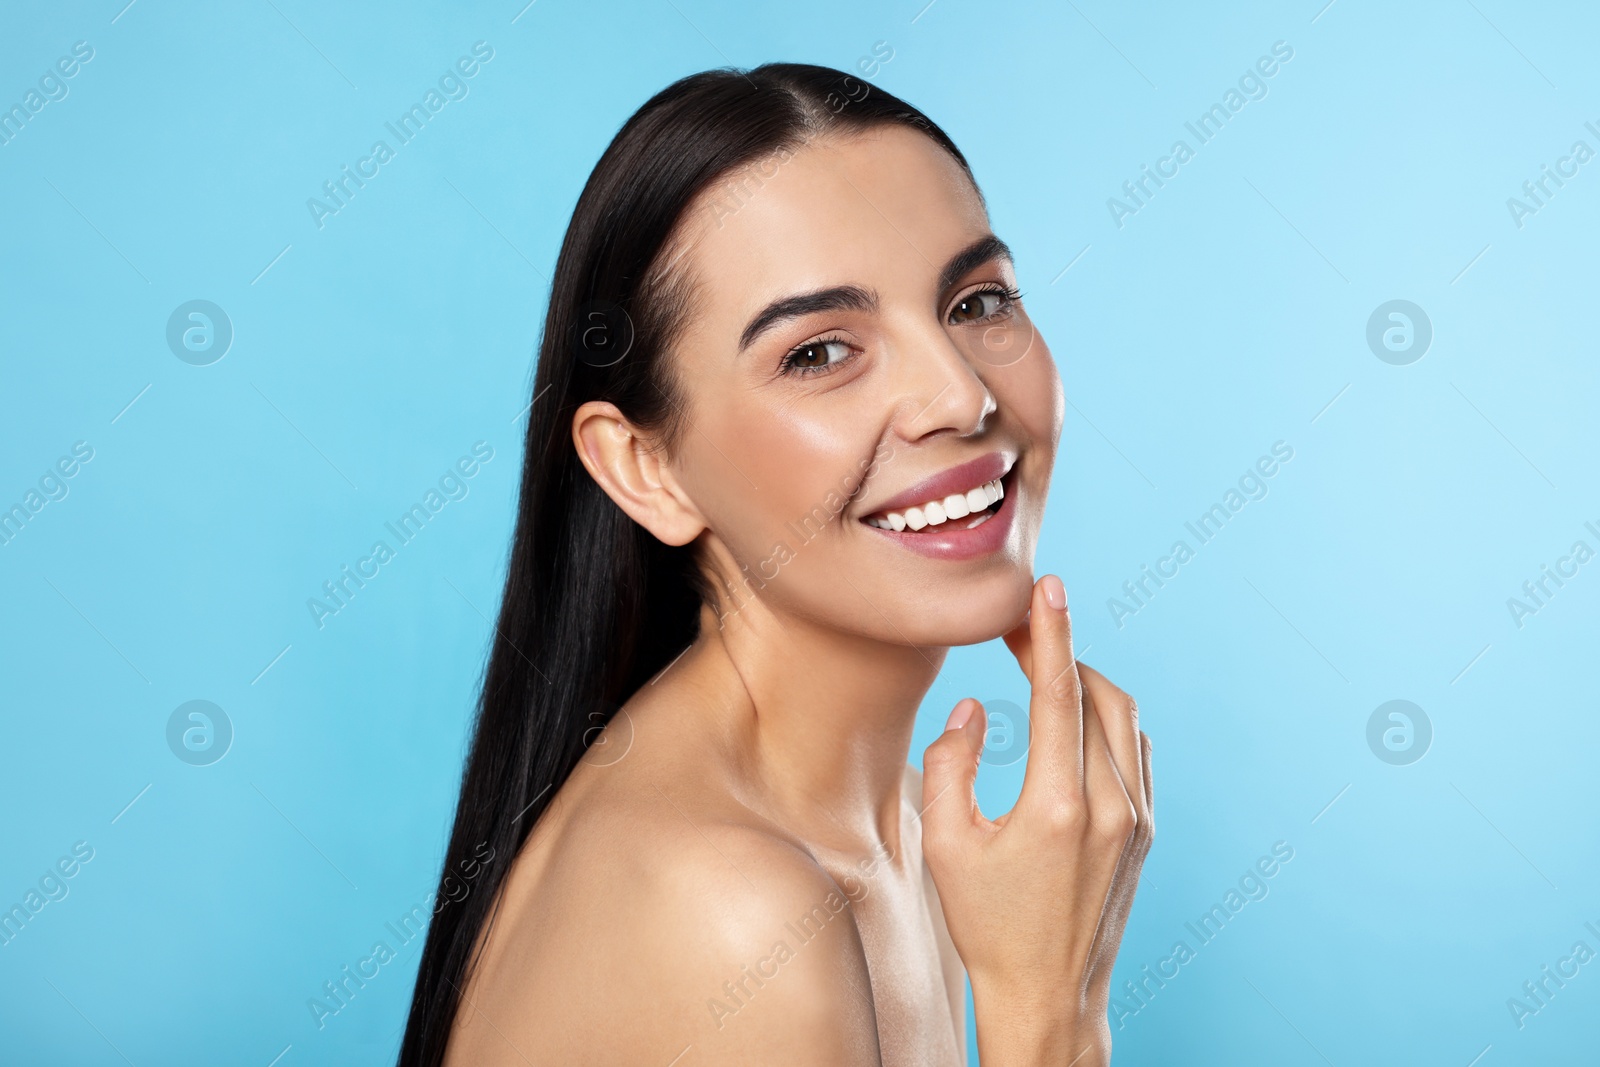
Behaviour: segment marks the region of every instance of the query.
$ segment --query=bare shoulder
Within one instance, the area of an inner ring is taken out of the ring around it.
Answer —
[[[694,1063],[879,1064],[870,975],[850,900],[831,876],[799,845],[751,819],[743,808],[711,791],[640,776],[581,793],[581,802],[559,807],[552,832],[517,861],[504,895],[504,924],[486,949],[473,1010],[464,1009],[458,1026],[464,1035],[478,1015],[494,1016],[463,1041],[461,1062],[518,1063],[537,1048],[539,1062],[668,1063],[692,1047]]]

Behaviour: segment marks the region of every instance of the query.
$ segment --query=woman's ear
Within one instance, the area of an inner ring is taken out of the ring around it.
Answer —
[[[575,411],[572,424],[573,440],[580,460],[593,478],[622,510],[666,545],[681,546],[694,540],[707,524],[663,460],[663,453],[609,401],[587,401]]]

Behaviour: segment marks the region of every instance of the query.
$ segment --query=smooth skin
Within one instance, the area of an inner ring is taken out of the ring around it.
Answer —
[[[701,636],[613,717],[516,856],[463,997],[447,1060],[451,1067],[484,1064],[965,1064],[964,978],[971,977],[980,1053],[986,1065],[1107,1064],[1109,975],[1153,830],[1149,745],[1130,697],[1074,657],[1063,584],[1031,569],[1065,406],[1057,365],[1017,300],[1012,263],[1000,250],[940,283],[951,261],[992,235],[982,201],[959,165],[915,130],[891,127],[815,139],[781,160],[731,176],[687,213],[666,259],[694,285],[688,324],[669,351],[692,427],[671,450],[602,401],[575,412],[572,438],[588,471],[625,512],[668,545],[693,544],[722,593],[702,610]],[[979,811],[973,789],[987,720],[979,702],[964,698],[924,757],[925,778],[907,763],[915,717],[951,646],[1003,637],[1031,684],[1032,745],[1018,804],[992,822]],[[894,495],[930,475],[996,450],[1016,459],[1006,487],[1016,518],[1000,550],[974,560],[937,560],[908,550],[861,521]],[[772,301],[843,286],[851,298],[779,320],[743,347],[745,327]],[[820,506],[832,521],[805,526]]]

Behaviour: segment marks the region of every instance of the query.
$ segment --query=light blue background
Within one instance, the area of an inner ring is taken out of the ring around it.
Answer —
[[[1595,646],[1600,563],[1590,563],[1519,629],[1505,603],[1600,521],[1594,317],[1600,161],[1591,162],[1519,229],[1505,203],[1600,121],[1593,9],[1487,0],[1393,6],[1353,0],[1157,9],[1091,0],[1011,9],[957,0],[769,6],[685,0],[329,6],[289,0],[213,6],[114,1],[10,7],[0,18],[0,105],[10,107],[79,39],[95,56],[0,152],[3,343],[0,506],[11,506],[79,439],[95,456],[0,554],[4,668],[1,903],[10,906],[79,839],[95,856],[0,954],[0,1058],[22,1064],[392,1063],[421,942],[413,942],[320,1031],[305,1003],[433,887],[510,530],[532,356],[556,249],[582,181],[622,119],[658,88],[697,68],[792,58],[849,68],[884,40],[895,55],[872,79],[928,111],[968,154],[1018,265],[1029,308],[1060,360],[1070,403],[1038,567],[1065,575],[1083,657],[1137,696],[1155,747],[1159,834],[1118,960],[1117,987],[1160,958],[1278,840],[1295,858],[1115,1034],[1117,1064],[1547,1064],[1592,1062],[1600,1032],[1600,962],[1590,963],[1519,1030],[1505,1002],[1600,924]],[[479,39],[495,58],[321,230],[304,206]],[[320,631],[305,604],[479,440],[495,458]],[[1106,602],[1170,545],[1279,439],[1295,456],[1140,612],[1117,627]],[[961,695],[1026,702],[1020,675],[999,643],[956,651],[919,718],[915,760]],[[172,309],[197,297],[223,306],[236,333],[225,359],[201,368],[175,359],[164,338]],[[168,715],[193,698],[223,706],[236,734],[220,763],[189,767],[166,747]],[[1405,767],[1379,761],[1365,740],[1372,709],[1396,697],[1420,704],[1435,730],[1426,757]],[[1421,361],[1394,367],[1367,348],[1367,316],[1391,298],[1424,307],[1436,335]],[[1208,145],[1183,130],[1280,39],[1295,55]],[[1182,136],[1196,156],[1120,229],[1105,202]],[[991,815],[1016,795],[1019,771],[990,767],[981,785]]]

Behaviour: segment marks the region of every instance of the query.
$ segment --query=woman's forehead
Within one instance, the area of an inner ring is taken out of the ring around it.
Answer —
[[[967,173],[952,156],[926,135],[903,126],[886,126],[842,135],[830,134],[798,147],[766,155],[706,189],[688,213],[676,261],[702,283],[707,304],[728,312],[769,299],[775,290],[803,290],[845,282],[883,287],[890,282],[862,275],[888,272],[907,281],[925,272],[931,279],[948,256],[989,231],[985,209]]]

